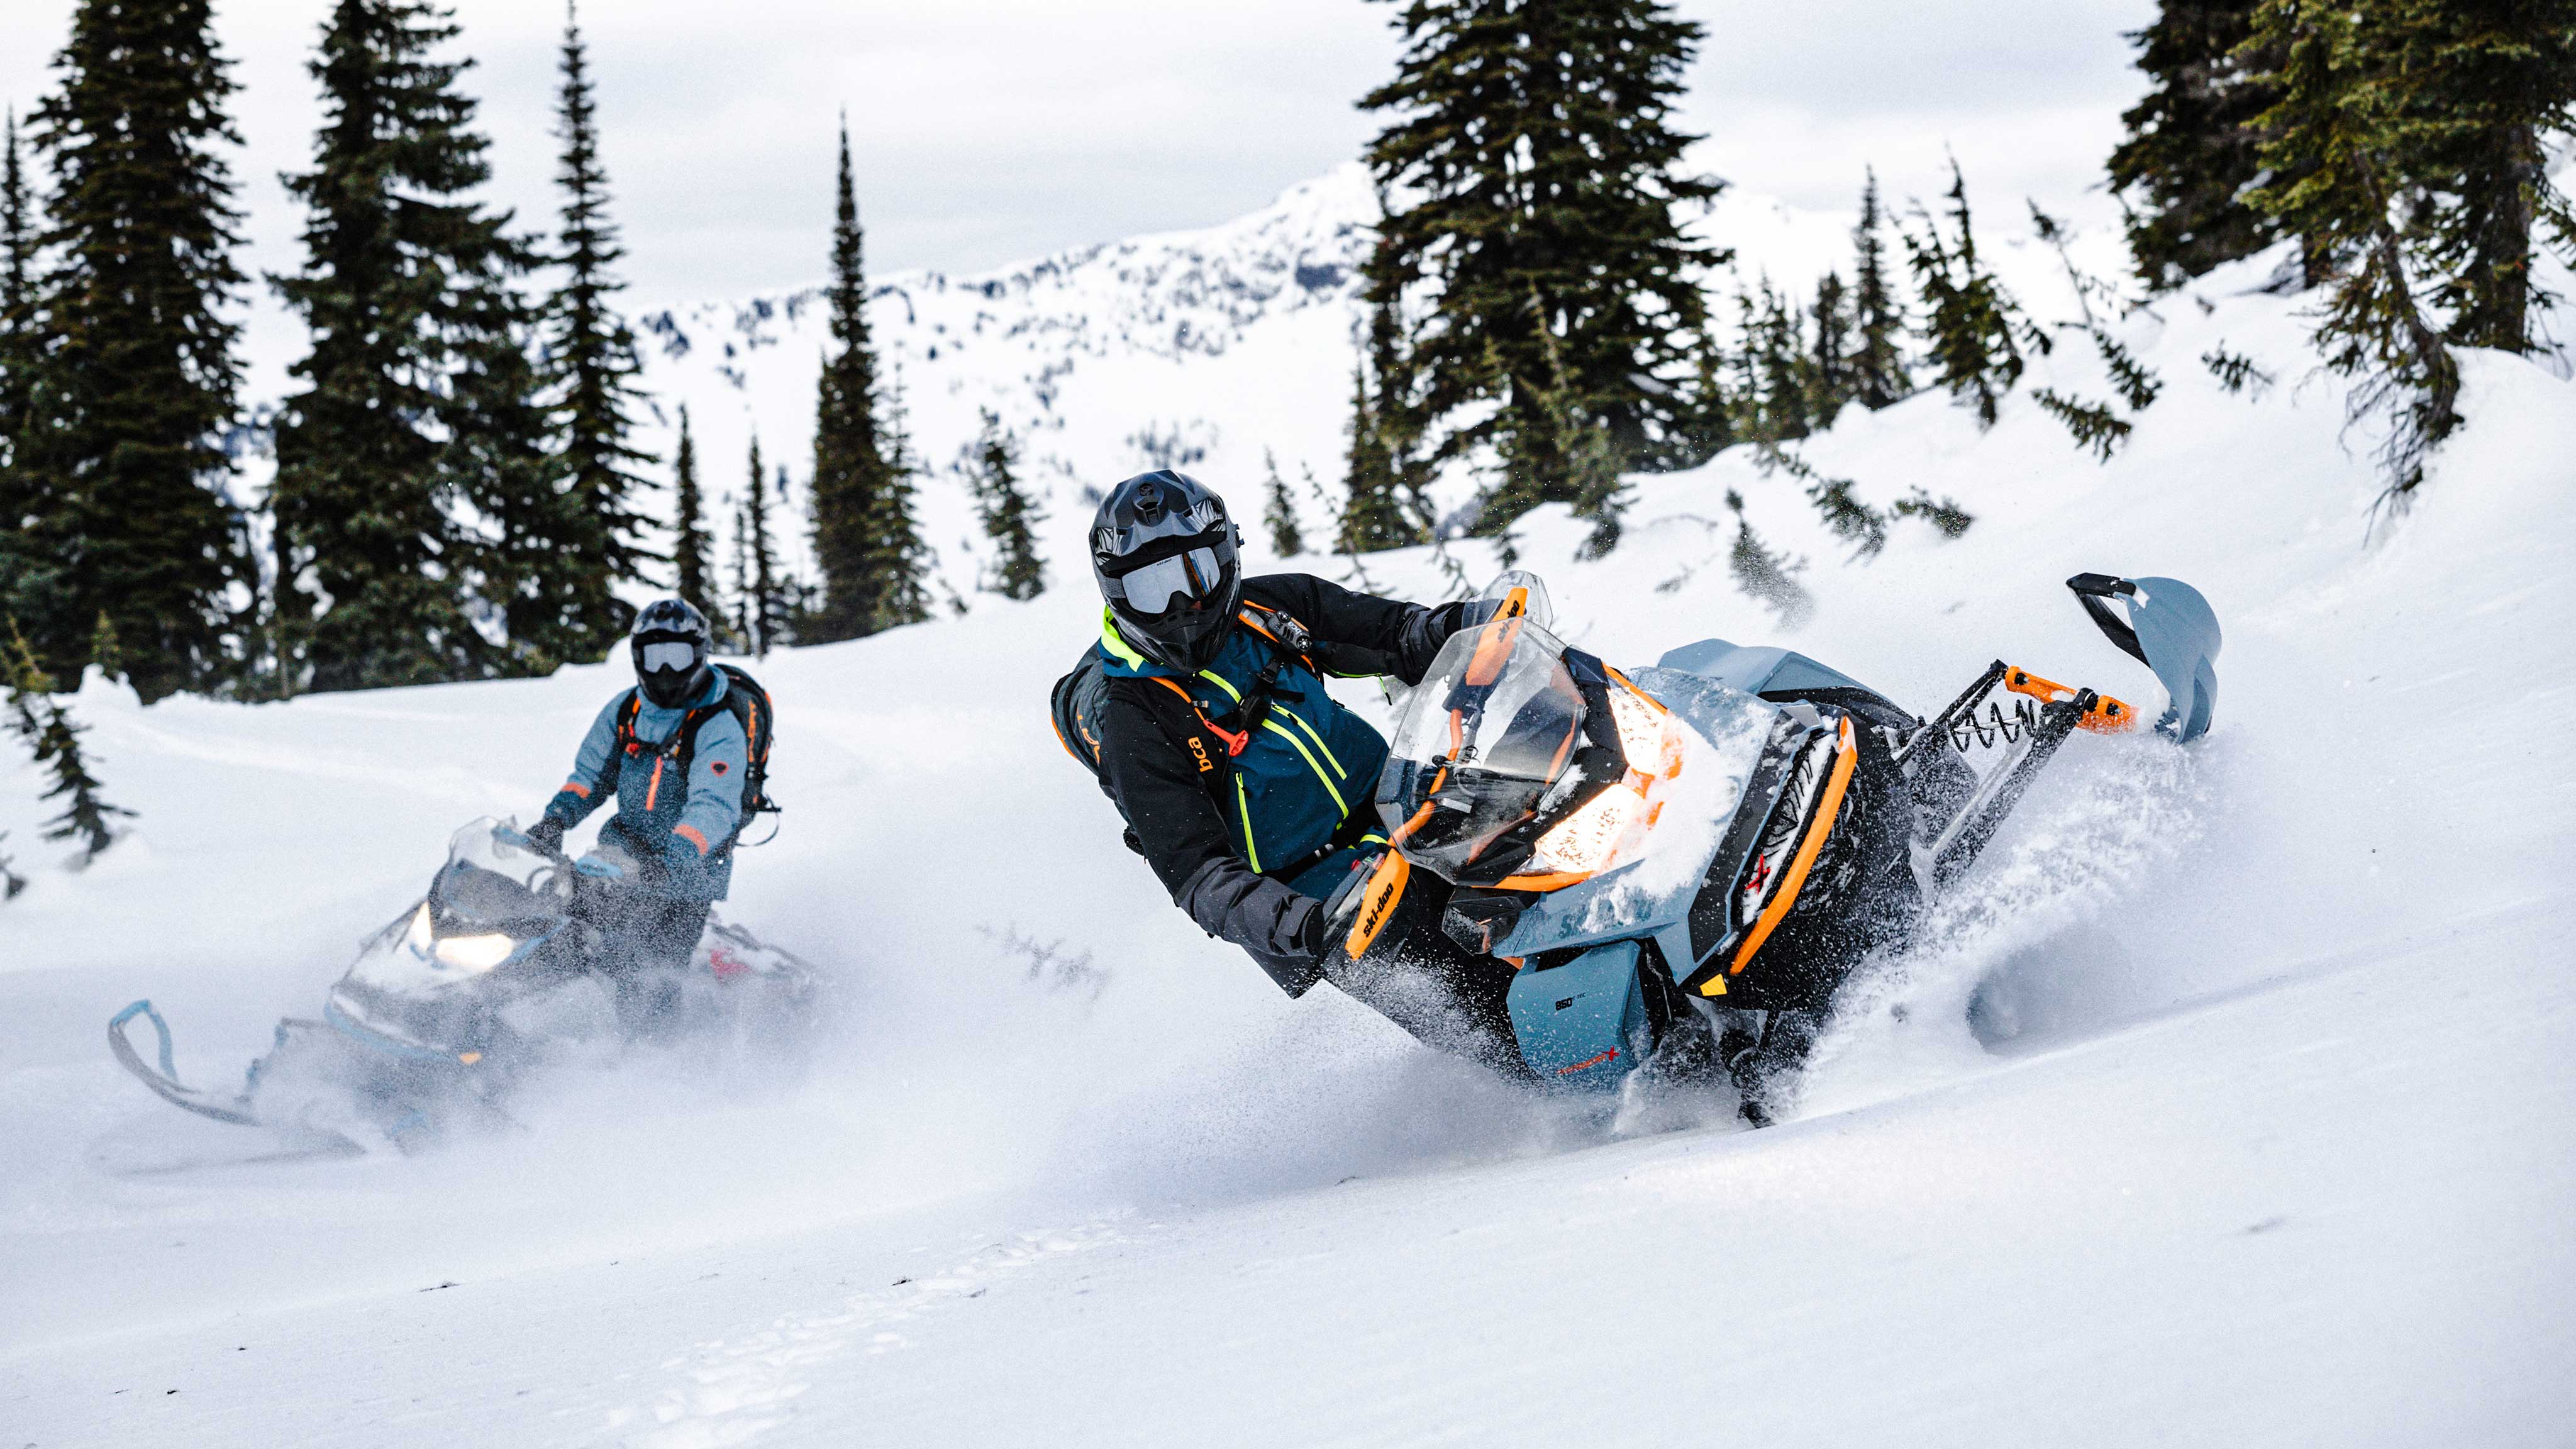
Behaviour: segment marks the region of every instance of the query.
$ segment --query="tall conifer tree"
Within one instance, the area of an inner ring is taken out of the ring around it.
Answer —
[[[1884,229],[1885,217],[1874,172],[1866,171],[1860,216],[1854,230],[1856,265],[1853,299],[1856,345],[1853,357],[1853,398],[1875,411],[1904,398],[1913,388],[1903,355],[1907,328],[1903,305],[1889,275]]]
[[[1940,221],[1927,212],[1917,212],[1922,234],[1906,233],[1904,240],[1926,309],[1930,360],[1939,372],[1938,380],[1957,400],[1974,408],[1985,427],[1997,421],[2000,400],[2016,386],[2026,366],[2024,347],[2046,354],[2052,344],[2047,334],[2031,324],[1978,253],[1964,177],[1953,160],[1953,186],[1946,195],[1955,238],[1945,235]]]
[[[764,471],[757,434],[750,441],[744,506],[737,525],[742,597],[743,632],[752,651],[761,658],[782,638],[785,610],[781,595],[778,562],[769,525]]]
[[[894,581],[881,573],[887,527],[886,512],[897,469],[880,428],[875,360],[865,315],[864,237],[858,213],[846,117],[840,131],[835,224],[828,295],[831,335],[838,350],[826,359],[818,383],[815,465],[810,495],[813,550],[821,576],[822,604],[808,624],[820,641],[858,637],[884,627]]]
[[[49,344],[41,365],[37,425],[22,436],[15,471],[36,474],[40,504],[34,539],[60,567],[60,609],[33,621],[39,651],[56,671],[77,676],[100,613],[107,613],[131,652],[131,678],[144,699],[216,684],[238,672],[241,650],[234,593],[254,583],[243,516],[226,492],[233,469],[224,438],[238,418],[237,323],[227,314],[245,280],[231,257],[239,242],[232,180],[217,147],[240,143],[226,112],[235,84],[213,38],[210,0],[84,0],[73,12],[70,38],[53,62],[61,88],[32,113],[32,139],[54,176],[44,240],[52,261],[37,285]]]
[[[887,472],[873,502],[869,532],[869,550],[863,561],[867,576],[874,581],[874,612],[863,631],[870,633],[923,621],[930,617],[929,573],[932,553],[923,536],[916,511],[920,467],[903,426],[905,411],[899,373],[885,405],[886,423],[880,444]]]
[[[1393,0],[1404,45],[1395,79],[1361,102],[1391,119],[1366,152],[1382,192],[1416,199],[1385,217],[1367,271],[1372,301],[1393,307],[1418,288],[1427,294],[1428,314],[1410,344],[1400,379],[1379,378],[1379,395],[1403,395],[1427,427],[1482,402],[1497,408],[1442,438],[1436,454],[1445,459],[1491,443],[1503,464],[1482,523],[1491,532],[1540,501],[1613,507],[1619,490],[1578,485],[1574,463],[1596,451],[1584,419],[1603,423],[1622,462],[1647,455],[1690,424],[1687,395],[1707,314],[1697,275],[1726,256],[1686,237],[1678,210],[1714,199],[1722,184],[1677,170],[1690,137],[1671,125],[1672,108],[1704,30],[1651,0]]]
[[[283,689],[341,689],[430,682],[490,673],[500,663],[473,621],[477,540],[454,521],[475,463],[458,455],[457,424],[472,432],[492,400],[451,394],[450,381],[475,355],[488,373],[522,309],[500,295],[530,262],[526,248],[504,232],[509,220],[464,198],[489,178],[485,139],[473,129],[476,104],[455,87],[468,62],[431,59],[458,31],[431,0],[336,0],[310,71],[323,88],[326,112],[313,171],[287,177],[288,190],[308,207],[305,268],[271,283],[309,325],[312,351],[290,370],[305,386],[286,400],[275,432],[278,469],[270,500],[277,542],[277,638]],[[534,535],[549,528],[553,511],[515,526]]]
[[[2260,136],[2253,123],[2276,99],[2260,61],[2246,52],[2258,0],[2162,0],[2156,21],[2128,37],[2139,47],[2138,67],[2152,80],[2150,92],[2123,115],[2126,136],[2107,161],[2111,184],[2127,204],[2129,245],[2139,276],[2161,290],[2265,248],[2280,234],[2274,219],[2247,201],[2246,193],[2261,179]]]
[[[713,615],[716,611],[711,547],[688,410],[684,403],[679,410],[680,423],[674,461],[675,519],[673,549],[674,585],[679,596]]]
[[[635,470],[650,457],[632,444],[641,367],[632,330],[611,301],[625,287],[613,270],[625,254],[616,227],[609,219],[607,179],[599,156],[596,104],[577,14],[568,0],[560,63],[556,134],[562,143],[557,179],[562,195],[559,249],[553,259],[563,268],[562,284],[549,300],[547,337],[571,548],[558,563],[578,603],[579,631],[558,645],[575,658],[599,658],[630,626],[632,609],[612,592],[618,583],[642,582],[648,551],[641,539],[647,525],[635,497],[649,486]]]
[[[1829,427],[1856,392],[1856,371],[1853,357],[1850,294],[1838,273],[1829,270],[1820,283],[1808,317],[1814,328],[1809,355],[1808,407],[1812,427]]]
[[[15,114],[11,110],[0,133],[0,540],[0,549],[10,548],[33,524],[37,513],[32,492],[18,480],[13,464],[20,435],[29,417],[37,364],[43,354],[37,324],[34,266],[37,241],[33,200],[27,188]],[[0,556],[0,569],[9,567],[4,556]]]

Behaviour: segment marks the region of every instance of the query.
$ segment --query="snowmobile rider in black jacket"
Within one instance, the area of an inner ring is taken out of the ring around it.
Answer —
[[[1326,978],[1434,1046],[1459,1052],[1509,1074],[1524,1071],[1502,1007],[1510,970],[1449,943],[1437,930],[1438,910],[1417,911],[1411,932],[1384,931],[1360,962],[1346,954],[1326,903],[1338,895],[1352,902],[1387,843],[1372,799],[1388,748],[1376,728],[1329,697],[1323,676],[1391,676],[1415,685],[1453,632],[1481,621],[1493,607],[1482,600],[1425,607],[1354,593],[1307,573],[1242,577],[1238,534],[1220,497],[1186,475],[1163,469],[1121,482],[1100,505],[1090,538],[1095,576],[1106,601],[1099,653],[1105,684],[1098,720],[1070,719],[1097,755],[1101,783],[1129,823],[1129,844],[1145,857],[1178,906],[1209,933],[1240,946],[1294,997]]]

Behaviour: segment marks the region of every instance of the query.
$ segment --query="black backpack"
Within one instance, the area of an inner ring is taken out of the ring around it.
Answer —
[[[747,671],[730,664],[717,664],[728,680],[727,695],[718,705],[692,710],[659,751],[673,762],[682,780],[688,778],[699,728],[720,714],[731,714],[745,735],[747,757],[740,825],[722,848],[729,849],[756,815],[781,813],[781,807],[765,794],[766,771],[774,738],[774,709],[769,695]],[[624,757],[643,752],[633,730],[642,706],[639,690],[629,689],[619,714],[609,765],[601,784],[603,793],[613,793]]]

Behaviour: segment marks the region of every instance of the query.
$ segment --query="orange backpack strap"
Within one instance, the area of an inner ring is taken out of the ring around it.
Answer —
[[[1228,757],[1240,756],[1248,745],[1250,734],[1249,730],[1240,733],[1228,731],[1208,719],[1186,688],[1168,677],[1153,676],[1154,681],[1169,689],[1178,696],[1205,727],[1226,744]]]

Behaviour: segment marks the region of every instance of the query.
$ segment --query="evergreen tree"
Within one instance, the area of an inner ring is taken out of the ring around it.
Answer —
[[[1034,526],[1045,519],[1021,488],[1016,477],[1017,444],[991,409],[982,410],[982,431],[974,447],[975,467],[974,490],[983,531],[996,548],[996,561],[986,588],[1011,599],[1024,601],[1036,598],[1045,590],[1045,572],[1034,534]],[[1271,476],[1276,484],[1275,464]]]
[[[0,133],[0,522],[11,535],[30,527],[36,512],[31,496],[21,492],[12,464],[20,436],[29,416],[36,368],[42,352],[37,326],[34,275],[37,221],[25,180],[15,112],[11,110]]]
[[[485,140],[472,129],[476,103],[455,89],[466,62],[430,58],[457,30],[431,0],[336,0],[310,70],[324,91],[326,112],[313,171],[286,178],[289,190],[308,206],[303,271],[271,282],[308,324],[312,351],[290,370],[305,386],[286,400],[276,427],[277,472],[271,495],[277,552],[276,629],[282,689],[341,689],[430,682],[490,673],[498,661],[472,618],[476,541],[452,515],[475,464],[456,455],[493,411],[491,397],[451,395],[450,380],[469,365],[489,377],[506,372],[507,331],[523,310],[501,295],[530,262],[525,246],[504,233],[509,219],[461,198],[489,178]],[[559,525],[559,506],[505,528],[543,537]],[[498,497],[525,491],[488,477],[482,484]]]
[[[726,615],[727,627],[741,650],[749,651],[755,648],[752,607],[753,585],[748,504],[729,499],[733,508],[733,543],[731,553],[731,582]]]
[[[1820,282],[1809,314],[1814,330],[1809,352],[1808,407],[1812,427],[1829,427],[1855,392],[1857,379],[1852,347],[1852,320],[1849,293],[1838,273],[1829,270]]]
[[[2527,353],[2536,343],[2532,312],[2552,300],[2535,279],[2532,263],[2544,231],[2563,249],[2576,248],[2576,214],[2549,176],[2552,142],[2564,142],[2576,127],[2576,0],[2379,0],[2355,28],[2368,61],[2365,85],[2386,90],[2386,146],[2410,184],[2411,228],[2418,238],[2434,306],[2447,315],[2446,337],[2452,344]]]
[[[237,672],[240,656],[232,592],[255,582],[244,518],[225,490],[233,468],[223,440],[238,415],[237,323],[228,314],[245,279],[231,258],[240,241],[229,173],[216,148],[241,142],[226,113],[235,84],[213,38],[210,0],[85,0],[74,9],[70,38],[53,62],[61,88],[32,113],[32,139],[54,176],[44,243],[53,260],[37,283],[46,336],[37,424],[22,433],[11,470],[40,479],[33,539],[60,567],[60,608],[39,619],[38,651],[70,674],[84,662],[92,619],[107,610],[131,649],[134,684],[145,699],[217,684]]]
[[[778,563],[768,521],[764,472],[757,435],[750,442],[744,507],[738,523],[738,571],[740,575],[742,628],[745,638],[755,655],[764,658],[774,643],[782,642],[784,606],[779,587]]]
[[[1362,553],[1406,546],[1419,541],[1419,529],[1408,515],[1384,414],[1372,395],[1365,365],[1354,367],[1353,404],[1346,463],[1345,494],[1335,532],[1334,546],[1343,553]]]
[[[815,462],[811,493],[813,547],[824,598],[811,626],[818,640],[838,640],[875,632],[902,610],[889,604],[902,591],[898,581],[879,572],[889,545],[889,513],[899,465],[880,429],[875,360],[865,315],[867,293],[863,262],[863,234],[857,210],[846,117],[840,131],[836,213],[828,294],[831,333],[838,351],[826,358],[818,383]]]
[[[2138,276],[2161,291],[2267,247],[2281,234],[2273,218],[2247,201],[2247,192],[2263,177],[2256,121],[2277,97],[2262,75],[2268,67],[2247,49],[2259,0],[2162,0],[2156,21],[2128,37],[2139,47],[2138,67],[2152,80],[2148,94],[2123,115],[2126,137],[2109,157],[2108,173],[2128,212],[2128,241]]]
[[[12,111],[0,136],[0,611],[13,619],[57,620],[61,617],[60,574],[51,552],[34,534],[46,511],[34,468],[20,466],[21,438],[32,417],[44,347],[35,281],[38,248],[37,219],[25,179],[15,117]]]
[[[2389,0],[2334,11],[2306,0],[2271,0],[2260,11],[2250,45],[2279,56],[2279,68],[2265,77],[2278,98],[2259,120],[2268,135],[2260,155],[2278,181],[2254,190],[2251,200],[2332,262],[2332,280],[2314,330],[2330,368],[2362,379],[2350,398],[2354,416],[2394,402],[2392,430],[2383,453],[2393,493],[2403,495],[2421,483],[2424,455],[2460,426],[2458,363],[2420,302],[2402,209],[2408,188],[2404,91],[2389,78]]]
[[[1305,544],[1294,503],[1284,479],[1278,470],[1274,452],[1265,446],[1264,456],[1265,468],[1263,520],[1273,552],[1281,559],[1293,558],[1305,552]]]
[[[1676,209],[1714,199],[1721,183],[1677,172],[1690,137],[1671,126],[1672,107],[1704,31],[1653,0],[1404,0],[1395,24],[1404,41],[1395,80],[1364,97],[1362,107],[1391,117],[1366,154],[1382,193],[1414,199],[1385,216],[1367,271],[1372,302],[1394,308],[1416,287],[1428,293],[1429,314],[1409,345],[1400,377],[1380,376],[1378,396],[1402,396],[1426,427],[1487,402],[1476,422],[1452,427],[1435,450],[1439,461],[1491,444],[1502,464],[1480,527],[1497,532],[1528,507],[1553,500],[1599,507],[1616,489],[1583,502],[1570,457],[1590,445],[1587,419],[1607,426],[1621,463],[1650,454],[1697,421],[1687,396],[1707,315],[1697,275],[1726,257],[1686,237]]]
[[[47,822],[46,840],[81,839],[86,860],[94,859],[114,842],[112,820],[133,815],[132,811],[107,803],[101,796],[101,786],[78,742],[87,729],[76,724],[67,707],[55,698],[45,700],[45,723],[35,748],[36,762],[50,767],[55,783],[40,798],[64,801],[62,812]]]
[[[899,375],[888,397],[881,444],[886,471],[870,509],[869,550],[862,560],[866,577],[872,582],[874,611],[862,631],[867,634],[929,619],[931,550],[922,535],[916,509],[920,468],[903,425],[905,412]]]
[[[1931,360],[1938,370],[1938,380],[1955,398],[1974,407],[1983,425],[1990,426],[1997,420],[2000,399],[2017,384],[2025,368],[2024,346],[2046,353],[2052,344],[2046,334],[2031,324],[1978,255],[1963,176],[1954,160],[1949,215],[1957,236],[1946,237],[1939,221],[1918,207],[1921,235],[1908,231],[1903,239],[1926,306]]]
[[[674,583],[678,596],[715,614],[713,564],[688,410],[684,403],[679,409],[679,435],[674,458],[675,517],[673,549]]]
[[[1913,387],[1902,356],[1907,327],[1903,308],[1888,277],[1883,231],[1885,219],[1873,170],[1866,172],[1861,211],[1854,233],[1856,261],[1853,307],[1857,344],[1852,358],[1854,399],[1875,411],[1908,396]]]
[[[567,0],[555,133],[563,144],[556,181],[563,194],[558,261],[565,275],[546,308],[557,435],[571,546],[557,562],[578,603],[568,622],[578,628],[555,646],[569,658],[601,658],[630,628],[633,609],[614,594],[615,584],[644,582],[644,565],[651,556],[641,539],[648,522],[634,500],[650,486],[634,470],[651,456],[632,445],[641,367],[632,330],[610,300],[625,287],[612,270],[625,254],[616,227],[607,217],[608,183],[599,156],[595,99],[574,5]]]
[[[473,668],[520,675],[548,675],[564,663],[596,661],[604,652],[601,605],[584,547],[593,537],[574,497],[563,493],[564,463],[550,447],[555,432],[542,376],[532,354],[544,319],[505,279],[516,267],[496,259],[494,271],[454,298],[459,323],[445,402],[446,441],[437,453],[437,495],[468,503],[481,529],[458,528],[443,566],[469,574],[476,587],[468,607],[502,637]]]

